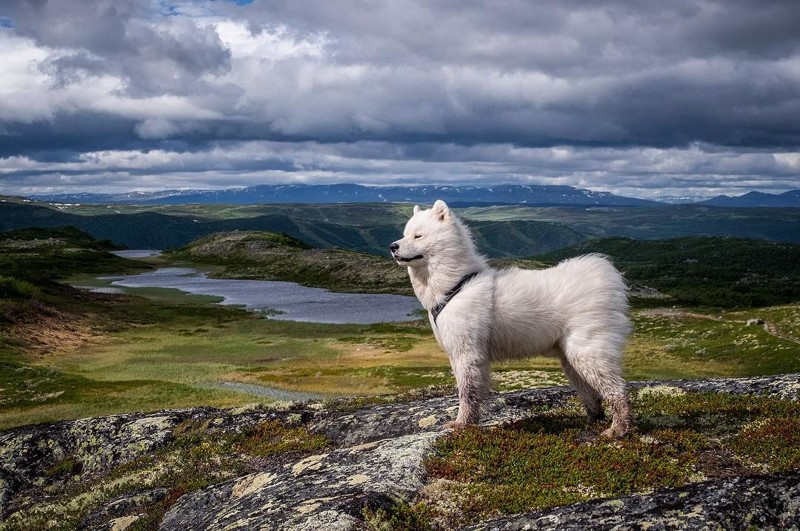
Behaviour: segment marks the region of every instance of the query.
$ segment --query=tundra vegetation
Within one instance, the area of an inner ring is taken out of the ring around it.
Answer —
[[[566,407],[550,409],[525,420],[488,428],[468,427],[438,440],[433,456],[426,463],[428,483],[413,503],[402,503],[388,509],[366,510],[365,516],[375,529],[455,529],[502,514],[514,514],[601,498],[608,498],[678,486],[707,479],[746,475],[795,472],[800,469],[800,403],[772,398],[730,395],[723,393],[685,393],[678,388],[656,387],[634,392],[632,403],[636,412],[637,426],[633,435],[618,441],[609,441],[599,437],[599,427],[587,434],[584,412],[577,401]]]
[[[35,423],[118,413],[204,405],[226,408],[249,405],[272,407],[272,399],[231,390],[222,383],[241,383],[325,395],[327,407],[344,409],[397,399],[398,394],[424,389],[426,393],[453,393],[453,378],[424,318],[404,323],[372,325],[332,325],[272,320],[237,308],[214,306],[215,299],[162,289],[123,289],[121,293],[92,293],[72,285],[109,287],[98,275],[144,271],[164,265],[191,264],[219,277],[289,280],[333,289],[410,294],[405,273],[387,258],[344,249],[319,249],[286,234],[244,231],[211,235],[159,257],[133,261],[112,255],[113,245],[73,228],[15,230],[0,234],[0,430]],[[796,403],[773,398],[731,397],[723,394],[634,393],[637,434],[618,443],[589,438],[578,403],[544,412],[533,419],[487,428],[470,428],[440,439],[427,466],[430,482],[418,499],[386,509],[370,509],[362,516],[376,528],[446,529],[496,515],[683,484],[707,477],[800,469]],[[800,245],[731,239],[690,238],[645,242],[617,238],[590,240],[545,256],[495,258],[495,266],[543,267],[563,257],[584,252],[602,252],[611,256],[634,284],[633,319],[635,329],[625,355],[625,376],[632,380],[761,375],[800,372]],[[139,528],[153,528],[179,495],[259,467],[267,460],[316,451],[331,443],[304,432],[303,424],[286,419],[221,437],[207,426],[183,425],[174,441],[154,454],[84,480],[70,455],[52,467],[54,505],[65,529],[82,521],[105,499],[147,486],[167,493],[148,505],[148,518],[138,521]],[[495,365],[495,388],[500,391],[565,384],[558,362],[546,357]],[[52,517],[20,502],[8,529],[52,524]],[[97,487],[112,482],[113,490]]]

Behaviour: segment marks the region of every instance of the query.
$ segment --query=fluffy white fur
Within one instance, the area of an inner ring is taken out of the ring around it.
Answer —
[[[416,295],[428,311],[444,300],[446,293],[466,275],[479,271],[446,306],[435,321],[430,319],[436,339],[448,355],[457,383],[460,407],[455,424],[477,423],[480,417],[480,406],[490,388],[490,361],[539,355],[556,356],[583,403],[591,422],[604,419],[603,398],[609,403],[613,418],[611,427],[602,433],[609,437],[621,437],[630,430],[631,418],[625,385],[621,375],[622,350],[631,329],[628,313],[627,286],[621,275],[604,256],[588,255],[567,260],[552,268],[541,270],[491,269],[477,252],[468,228],[439,199],[429,211],[416,207],[404,230],[404,237],[389,246],[398,264],[406,266]]]

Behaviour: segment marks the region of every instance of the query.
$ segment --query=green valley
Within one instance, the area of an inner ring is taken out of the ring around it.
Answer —
[[[214,277],[283,280],[340,290],[410,294],[406,271],[386,258],[345,249],[319,249],[286,234],[244,231],[211,234],[163,256],[130,261],[111,254],[112,244],[96,240],[74,228],[16,230],[0,235],[4,276],[0,281],[0,322],[3,371],[0,427],[123,411],[150,410],[199,404],[230,406],[273,400],[237,389],[240,384],[333,397],[347,395],[378,396],[432,386],[453,386],[448,361],[435,343],[426,320],[377,325],[331,325],[266,319],[240,309],[212,305],[217,299],[164,289],[123,288],[121,294],[92,293],[72,288],[65,280],[81,285],[109,286],[107,281],[92,281],[95,275],[142,271],[173,264],[203,267]],[[632,379],[752,375],[800,371],[800,308],[797,303],[798,245],[728,239],[692,238],[643,242],[624,239],[593,240],[536,258],[492,259],[493,266],[543,267],[561,258],[589,251],[610,254],[638,288],[633,294],[635,330],[626,353],[625,374]],[[501,390],[566,383],[555,359],[535,358],[495,366],[495,386]]]

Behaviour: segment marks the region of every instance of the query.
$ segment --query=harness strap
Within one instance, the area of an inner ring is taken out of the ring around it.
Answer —
[[[481,272],[473,272],[461,278],[461,279],[455,286],[445,293],[444,300],[433,308],[430,311],[434,324],[436,324],[436,320],[438,316],[444,309],[451,299],[457,295],[466,283],[479,274]]]

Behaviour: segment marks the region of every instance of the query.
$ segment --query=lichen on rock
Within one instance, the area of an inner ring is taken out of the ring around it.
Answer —
[[[312,404],[294,405],[277,410],[262,408],[227,410],[201,408],[113,416],[19,428],[0,433],[0,509],[7,529],[48,527],[48,522],[89,529],[139,528],[184,529],[362,529],[367,523],[401,529],[402,511],[437,495],[455,511],[459,500],[448,497],[457,483],[429,476],[427,466],[440,441],[453,437],[443,425],[454,417],[457,404],[455,396],[428,396],[408,402],[404,400],[339,409]],[[755,461],[750,464],[736,461],[735,456],[707,454],[716,474],[690,476],[688,485],[604,500],[595,500],[481,522],[473,529],[575,528],[625,526],[643,522],[659,527],[721,526],[726,528],[797,526],[800,522],[800,476],[791,459],[783,461],[783,473],[756,474],[760,454],[745,440],[741,452]],[[682,400],[674,410],[716,402],[695,397],[754,395],[752,403],[775,404],[792,413],[800,394],[800,374],[752,378],[631,383],[632,395],[643,400]],[[532,423],[550,430],[573,429],[574,419],[583,426],[571,388],[556,387],[492,394],[485,404],[485,431]],[[678,430],[686,419],[665,411],[639,420],[648,429],[629,441],[627,446],[658,447],[670,436],[680,444],[694,444]],[[744,432],[780,440],[780,429],[790,429],[785,413],[775,412],[786,426],[749,417],[741,420]],[[575,484],[572,490],[584,499],[604,494],[589,484]],[[700,424],[713,426],[719,417],[718,412],[693,410]],[[192,478],[176,482],[175,474],[189,474],[193,463],[202,464],[194,474],[214,471],[210,478]],[[720,400],[719,405],[732,411],[750,400]],[[578,438],[576,444],[596,446],[595,442]]]

